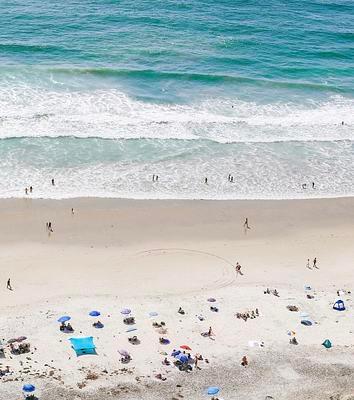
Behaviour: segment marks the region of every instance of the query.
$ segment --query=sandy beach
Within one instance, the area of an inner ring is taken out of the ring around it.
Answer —
[[[0,338],[5,346],[5,358],[0,358],[0,370],[8,366],[11,372],[0,378],[0,400],[20,399],[23,383],[33,383],[41,400],[72,399],[189,399],[206,399],[207,386],[220,386],[219,399],[304,399],[354,400],[354,324],[353,301],[354,279],[354,198],[316,200],[262,201],[149,201],[85,198],[62,200],[33,200],[28,199],[0,200]],[[173,364],[172,351],[183,345],[191,346],[191,355],[200,354],[204,357],[191,372],[180,371]],[[97,354],[77,357],[68,338],[93,336]],[[6,341],[24,335],[31,346],[30,353],[12,355]],[[60,332],[57,318],[68,314],[75,332],[71,334]],[[127,332],[122,308],[129,308],[136,321],[136,331]],[[91,310],[99,310],[104,329],[96,329],[91,325],[96,319],[88,315]],[[118,349],[126,349],[133,359],[127,364],[121,364]],[[235,316],[256,310],[260,315],[246,321]],[[335,311],[332,304],[340,298],[345,302],[346,311]],[[133,346],[127,339],[135,334],[141,343]],[[236,275],[235,263],[240,262],[242,275]],[[334,347],[326,349],[322,344],[328,338]],[[279,296],[264,293],[267,288],[278,291]],[[164,331],[151,324],[165,322]],[[247,356],[249,365],[241,366],[242,356]],[[301,324],[303,319],[313,321],[312,327]],[[6,283],[10,277],[13,291],[7,290]],[[288,311],[287,305],[295,305],[299,311]],[[159,343],[160,336],[171,342],[166,345]],[[214,336],[203,336],[211,326]],[[51,234],[45,227],[50,220],[53,230]],[[251,229],[243,229],[246,216]],[[165,357],[171,362],[169,366],[161,364]],[[295,335],[298,345],[288,343]],[[184,315],[177,313],[180,306],[185,311]],[[317,268],[311,267],[316,256]],[[218,312],[211,311],[210,307],[217,307]],[[310,269],[305,266],[309,257]],[[165,380],[156,379],[159,373]],[[212,304],[207,298],[217,299]]]

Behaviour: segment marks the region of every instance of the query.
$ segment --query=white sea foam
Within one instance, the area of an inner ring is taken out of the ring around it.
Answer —
[[[35,188],[32,197],[55,198],[67,198],[84,196],[162,199],[166,198],[187,199],[269,199],[347,196],[354,195],[354,155],[352,149],[352,142],[348,143],[342,141],[333,143],[297,143],[294,148],[290,144],[278,143],[263,143],[244,145],[244,148],[235,155],[216,154],[211,157],[204,153],[185,158],[163,158],[158,161],[112,161],[104,160],[78,164],[74,161],[69,165],[61,166],[43,164],[38,167],[38,161],[31,163],[27,160],[22,161],[10,156],[0,160],[0,197],[24,197],[24,187],[31,185]],[[156,184],[152,182],[152,174],[159,174],[159,180]],[[230,183],[227,178],[230,172],[234,177],[234,183]],[[74,148],[66,157],[75,159]],[[56,178],[56,187],[51,186],[51,177]],[[302,190],[301,183],[308,183],[308,189]],[[315,191],[311,187],[312,181],[317,185]],[[204,177],[208,177],[208,185],[204,183]]]
[[[17,85],[0,85],[0,138],[43,136],[54,137],[62,136],[120,138],[199,139],[207,139],[222,143],[229,142],[319,141],[344,140],[354,140],[354,100],[338,96],[334,96],[325,101],[308,101],[304,104],[275,102],[270,104],[261,104],[233,99],[210,98],[187,105],[169,104],[157,104],[136,100],[116,89],[68,91],[64,89],[58,91],[51,88],[35,87],[23,84]],[[343,120],[345,125],[340,125]]]

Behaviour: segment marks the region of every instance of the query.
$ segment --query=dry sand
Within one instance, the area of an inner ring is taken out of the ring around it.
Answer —
[[[331,309],[339,290],[354,291],[354,198],[343,199],[291,201],[145,201],[99,199],[45,200],[0,200],[0,340],[26,335],[34,350],[31,354],[11,355],[6,348],[6,359],[0,359],[0,369],[8,364],[13,373],[0,379],[0,400],[20,399],[23,383],[35,383],[40,400],[73,399],[206,399],[205,390],[208,385],[221,386],[221,399],[264,399],[267,395],[277,399],[354,399],[354,320],[352,294],[342,295],[348,309],[341,313]],[[210,362],[200,362],[200,369],[187,373],[161,364],[164,357],[183,344],[190,345],[193,354],[200,353]],[[69,337],[93,335],[98,354],[76,357],[70,346]],[[142,342],[135,347],[127,342],[128,335],[120,309],[130,307],[137,322],[135,333]],[[160,334],[152,325],[151,311],[157,311],[156,322],[165,321],[170,345],[159,345]],[[75,335],[60,333],[56,320],[65,313],[71,315]],[[93,318],[87,314],[94,309],[99,310],[105,327],[99,331],[92,327]],[[245,322],[234,314],[259,308],[260,316]],[[132,361],[125,365],[120,363],[117,349],[126,349],[132,354]],[[315,323],[309,327],[301,325],[301,312],[306,312]],[[306,259],[318,258],[318,269],[306,269]],[[209,297],[216,297],[219,313],[210,312]],[[290,345],[288,331],[295,331],[299,345]],[[240,261],[244,275],[236,277],[233,265]],[[215,334],[214,340],[200,336],[211,326]],[[262,293],[267,287],[279,290],[279,297]],[[249,360],[249,367],[240,367],[241,359],[246,354]],[[321,344],[327,337],[334,345],[326,350]],[[243,224],[245,217],[249,218],[250,230],[245,234]],[[50,236],[44,225],[52,221],[54,231]],[[14,291],[6,290],[6,280],[10,277]],[[154,378],[158,372],[168,379],[164,383]],[[289,312],[287,305],[298,305],[299,312]],[[252,340],[265,343],[263,347],[249,345]],[[187,313],[182,316],[176,312],[180,305]],[[312,286],[312,291],[305,291],[305,285]],[[196,315],[203,315],[206,320],[200,321]]]

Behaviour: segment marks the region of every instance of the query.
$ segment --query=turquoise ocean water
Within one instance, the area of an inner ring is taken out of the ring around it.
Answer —
[[[352,0],[324,1],[279,1],[197,0],[184,1],[128,0],[46,1],[0,0],[0,197],[22,197],[26,186],[33,185],[35,197],[101,196],[143,198],[284,198],[354,195],[354,4]],[[315,182],[316,190],[300,188],[303,182]],[[153,174],[159,174],[159,182],[150,181]],[[234,175],[234,183],[228,183],[228,173]],[[54,188],[50,183],[52,176],[57,180]],[[210,184],[203,184],[206,176]]]

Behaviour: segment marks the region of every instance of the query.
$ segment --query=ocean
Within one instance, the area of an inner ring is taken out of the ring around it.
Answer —
[[[32,197],[61,198],[84,196],[163,199],[272,199],[347,196],[354,196],[354,2],[350,0],[293,0],[287,1],[191,0],[187,1],[127,0],[48,1],[0,0],[0,197],[25,197],[25,187],[33,186]],[[152,181],[153,174],[160,176],[157,182]]]

